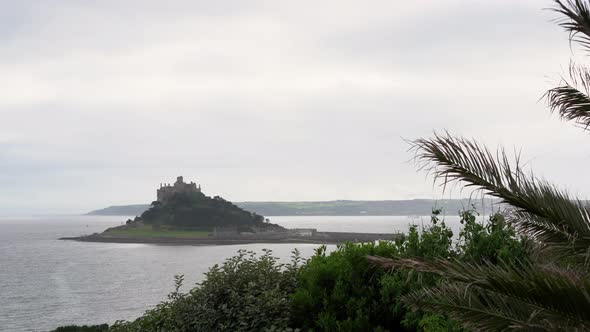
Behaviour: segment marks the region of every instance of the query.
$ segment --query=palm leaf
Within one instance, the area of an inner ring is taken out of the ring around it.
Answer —
[[[552,10],[561,14],[565,17],[557,23],[566,30],[570,35],[570,40],[577,42],[584,47],[590,50],[590,8],[586,1],[578,0],[555,0],[556,5]]]
[[[525,174],[520,165],[518,155],[512,163],[503,149],[494,154],[475,141],[453,137],[447,133],[443,135],[436,134],[432,139],[419,139],[410,143],[416,154],[415,159],[421,169],[429,171],[445,186],[452,182],[462,182],[467,187],[483,190],[487,194],[500,198],[502,202],[514,206],[516,214],[533,216],[521,222],[518,218],[512,220],[520,229],[529,235],[541,241],[550,239],[552,243],[561,243],[569,247],[573,239],[590,239],[590,213],[582,201],[575,199],[547,182]],[[585,254],[590,241],[583,241],[583,245],[573,247],[580,254]]]
[[[475,330],[490,331],[524,330],[529,331],[542,331],[587,330],[589,326],[587,322],[582,322],[571,320],[557,314],[497,293],[458,283],[445,283],[437,287],[415,291],[402,298],[402,302],[414,309],[419,309],[437,312],[443,312],[452,318],[462,322],[464,326]]]
[[[587,69],[577,66],[574,64],[570,64],[569,79],[564,79],[563,84],[548,91],[545,96],[552,111],[557,111],[562,119],[568,120],[572,120],[586,128],[590,125],[590,104],[589,89],[590,76]],[[559,20],[558,24],[566,30],[570,36],[570,41],[576,42],[590,52],[590,7],[587,1],[579,0],[555,0],[555,6],[552,10],[564,16],[563,19]]]
[[[569,79],[562,79],[563,84],[555,88],[549,90],[545,95],[549,106],[552,112],[557,112],[562,119],[575,122],[586,129],[590,126],[590,99],[589,95],[590,81],[590,72],[586,69],[571,63],[569,73]]]
[[[419,308],[447,313],[452,317],[487,330],[501,330],[509,328],[530,328],[549,325],[578,327],[590,324],[590,297],[588,293],[590,283],[585,272],[572,269],[564,269],[552,264],[541,265],[525,263],[494,265],[490,263],[478,264],[471,264],[455,260],[443,260],[427,261],[416,258],[397,258],[369,257],[370,261],[385,268],[409,268],[417,271],[438,274],[446,280],[434,288],[415,291],[404,297],[403,301],[414,309]]]
[[[508,217],[507,221],[516,226],[517,230],[522,234],[526,234],[531,238],[535,239],[539,242],[534,243],[537,251],[541,251],[536,256],[542,259],[548,257],[552,259],[565,258],[578,261],[580,263],[589,263],[590,253],[588,250],[590,247],[590,238],[581,236],[575,237],[570,234],[566,229],[560,228],[560,226],[553,224],[545,219],[529,213],[525,211],[513,211]],[[544,256],[544,254],[549,254],[549,256]]]

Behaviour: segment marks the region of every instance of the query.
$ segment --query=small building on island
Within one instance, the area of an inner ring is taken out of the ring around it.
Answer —
[[[173,185],[160,183],[160,188],[157,189],[157,202],[163,203],[169,199],[176,194],[184,194],[188,193],[201,192],[201,186],[193,182],[185,183],[182,176],[178,176],[176,181]]]
[[[307,228],[294,228],[296,229],[291,229],[290,232],[294,235],[300,236],[307,237],[315,236],[317,232],[317,229]]]

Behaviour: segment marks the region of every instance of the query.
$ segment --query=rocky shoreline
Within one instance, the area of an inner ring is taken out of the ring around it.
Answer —
[[[262,235],[239,236],[223,238],[183,238],[161,237],[136,237],[101,234],[95,234],[76,237],[64,237],[59,239],[86,242],[121,243],[153,244],[170,245],[236,245],[258,243],[272,243],[299,244],[303,243],[314,244],[336,244],[348,242],[372,242],[382,240],[392,240],[400,238],[403,235],[396,233],[357,233],[335,232],[318,232],[311,236],[305,236],[287,235],[283,237],[270,237]]]

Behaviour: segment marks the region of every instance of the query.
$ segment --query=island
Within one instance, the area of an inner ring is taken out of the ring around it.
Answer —
[[[276,224],[271,223],[261,215],[246,210],[218,196],[210,197],[203,193],[200,185],[193,182],[185,183],[183,177],[179,176],[174,184],[161,184],[156,191],[156,200],[151,203],[148,209],[133,219],[128,219],[124,225],[110,228],[103,232],[77,237],[66,237],[60,239],[93,242],[138,243],[146,243],[180,245],[217,245],[260,243],[295,243],[334,244],[346,242],[368,242],[380,240],[393,240],[401,234],[387,233],[357,233],[335,232],[319,232],[315,229],[288,229]]]

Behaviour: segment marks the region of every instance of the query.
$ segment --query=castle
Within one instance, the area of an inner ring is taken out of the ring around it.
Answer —
[[[197,186],[194,182],[189,183],[185,183],[182,176],[178,176],[176,181],[173,185],[160,183],[160,187],[157,191],[157,201],[162,203],[166,201],[176,194],[190,193],[197,192],[201,192],[201,186]]]

